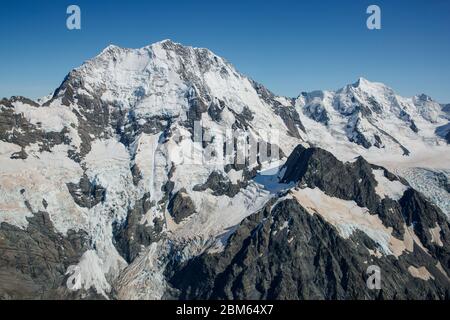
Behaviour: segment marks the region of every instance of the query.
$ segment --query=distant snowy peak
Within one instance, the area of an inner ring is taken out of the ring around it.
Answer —
[[[430,97],[424,94],[417,95],[411,98],[405,98],[397,95],[393,89],[382,83],[377,82],[373,82],[361,77],[355,83],[347,85],[336,91],[314,91],[309,93],[303,92],[297,99],[297,105],[301,107],[305,107],[309,108],[311,104],[321,104],[325,107],[332,107],[343,114],[349,114],[355,111],[360,111],[359,107],[363,106],[375,113],[389,112],[393,112],[396,116],[408,120],[404,113],[418,113],[424,117],[427,121],[435,121],[438,120],[425,114],[422,109],[428,109],[431,111],[439,113],[441,110],[440,104],[436,102]]]
[[[439,121],[439,118],[443,118],[442,110],[440,104],[432,99],[431,97],[425,94],[421,94],[413,97],[412,99],[413,103],[417,110],[421,115],[422,117],[431,122],[436,123]]]
[[[356,82],[350,85],[346,86],[346,88],[352,87],[355,89],[369,94],[376,95],[393,94],[393,90],[384,84],[379,82],[372,82],[365,78],[361,77],[356,81]],[[345,89],[340,89],[343,90]]]
[[[316,91],[309,93],[303,93],[296,99],[296,106],[305,116],[317,123],[324,125],[330,134],[335,137],[341,136],[356,144],[368,149],[372,147],[394,149],[399,149],[406,155],[410,153],[410,149],[415,149],[417,141],[435,144],[442,143],[442,138],[435,134],[436,128],[447,123],[442,107],[428,96],[423,94],[410,98],[405,98],[396,94],[394,90],[382,83],[372,82],[364,78],[359,78],[355,83],[347,85],[336,91]],[[310,130],[324,130],[320,127],[316,128],[315,124],[310,122]]]

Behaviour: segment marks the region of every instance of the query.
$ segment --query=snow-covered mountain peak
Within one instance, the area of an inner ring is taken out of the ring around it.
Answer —
[[[111,45],[106,48],[97,56],[87,61],[80,67],[73,70],[68,76],[58,91],[58,95],[67,95],[66,86],[71,87],[68,100],[73,100],[79,95],[99,98],[103,101],[116,103],[125,107],[135,107],[145,105],[149,107],[156,104],[160,106],[165,104],[168,108],[179,109],[184,103],[185,97],[193,87],[197,95],[206,100],[216,98],[223,99],[227,96],[239,96],[244,100],[243,94],[251,90],[252,84],[247,78],[241,75],[227,62],[207,49],[190,47],[175,43],[169,40],[165,40],[142,48],[136,49],[121,48],[117,46]],[[240,93],[236,91],[246,91]],[[159,100],[157,104],[155,100]]]
[[[434,100],[429,96],[426,94],[423,93],[415,96],[414,95],[414,99],[417,101],[430,102]]]
[[[168,39],[137,49],[129,49],[110,45],[97,56],[71,72],[57,91],[53,100],[61,99],[62,103],[67,106],[72,104],[85,109],[91,109],[94,104],[113,112],[130,113],[126,125],[153,123],[159,118],[170,119],[170,123],[179,123],[192,129],[194,121],[203,120],[207,122],[214,122],[221,128],[249,127],[251,121],[251,128],[256,132],[266,133],[274,129],[289,133],[291,138],[300,138],[301,123],[291,99],[276,96],[261,85],[241,74],[228,62],[207,49],[184,46]],[[282,150],[289,150],[295,144],[287,138],[281,142],[287,145]]]
[[[337,91],[337,93],[352,94],[363,97],[385,98],[389,98],[389,96],[395,95],[395,92],[389,87],[382,83],[378,82],[373,82],[366,79],[361,76],[354,84],[348,85]]]
[[[357,81],[354,83],[353,84],[354,87],[360,87],[370,86],[374,84],[374,83],[370,81],[363,77],[359,77]]]
[[[448,124],[441,106],[428,96],[423,94],[410,98],[400,97],[394,90],[382,83],[370,81],[364,78],[359,78],[355,83],[347,85],[336,91],[316,91],[308,93],[303,93],[296,99],[296,106],[307,117],[315,122],[310,122],[304,120],[307,131],[311,131],[311,136],[316,136],[318,131],[327,130],[326,136],[331,133],[332,137],[326,139],[322,136],[315,144],[325,146],[335,144],[335,139],[341,143],[346,140],[367,149],[377,149],[381,152],[388,150],[392,153],[399,153],[405,155],[411,154],[411,150],[418,150],[417,145],[439,145],[447,143],[442,139],[446,134],[436,135],[436,128]],[[317,127],[316,122],[325,125]],[[323,142],[330,139],[330,142]]]
[[[82,66],[74,70],[88,74],[107,71],[112,72],[119,70],[124,70],[145,75],[147,75],[156,68],[187,68],[198,73],[207,70],[214,65],[217,67],[230,66],[226,61],[207,49],[181,45],[170,40],[166,39],[137,49],[124,48],[114,45],[107,46],[100,54],[84,63]]]
[[[99,55],[102,55],[114,52],[115,51],[119,51],[123,49],[125,49],[113,44],[111,44],[109,45],[103,49]],[[92,58],[95,59],[95,58],[96,57]]]

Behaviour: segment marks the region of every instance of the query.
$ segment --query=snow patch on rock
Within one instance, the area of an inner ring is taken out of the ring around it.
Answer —
[[[106,298],[108,298],[107,292],[108,292],[112,289],[105,276],[102,260],[99,258],[94,250],[88,250],[83,255],[77,265],[69,266],[65,274],[70,276],[67,282],[67,286],[70,290],[75,291],[83,289],[88,290],[91,288],[95,289],[97,293],[102,295]]]
[[[384,172],[383,168],[378,170],[373,170],[372,172],[374,175],[377,182],[377,185],[375,189],[376,193],[382,198],[388,197],[394,200],[398,200],[402,197],[404,192],[409,188],[399,181],[391,181],[384,176]]]
[[[360,207],[353,201],[348,201],[328,196],[324,192],[317,188],[305,188],[301,189],[290,190],[292,194],[302,206],[311,214],[317,214],[323,217],[329,223],[335,226],[340,235],[346,239],[350,238],[355,230],[359,230],[363,232],[377,244],[379,251],[385,255],[393,255],[398,257],[405,251],[413,252],[414,243],[421,245],[419,240],[412,229],[408,228],[403,241],[396,238],[392,235],[392,227],[388,228],[384,226],[380,218],[376,215],[372,215],[367,208]]]

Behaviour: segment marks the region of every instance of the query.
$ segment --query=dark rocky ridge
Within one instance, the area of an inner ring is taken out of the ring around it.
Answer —
[[[121,224],[117,223],[113,223],[114,245],[123,258],[130,264],[139,254],[141,252],[142,246],[147,246],[161,238],[162,227],[164,222],[160,219],[154,219],[153,226],[148,226],[147,223],[142,223],[142,219],[149,209],[155,205],[153,202],[150,202],[150,195],[146,194],[141,200],[137,201],[132,209],[130,209],[125,222]]]
[[[392,181],[397,180],[407,185],[406,181],[398,177],[381,167],[370,164],[360,156],[352,163],[343,163],[336,159],[331,153],[319,148],[311,148],[307,149],[300,145],[296,148],[288,159],[285,166],[286,170],[282,179],[284,183],[294,182],[300,186],[317,187],[330,196],[346,200],[354,200],[359,206],[368,208],[372,214],[378,214],[384,225],[393,228],[395,236],[403,240],[404,225],[414,225],[416,232],[428,234],[422,237],[423,244],[430,248],[435,246],[430,243],[431,235],[428,229],[434,227],[436,223],[444,230],[448,230],[448,223],[445,216],[440,209],[427,200],[425,196],[415,190],[409,188],[398,202],[387,197],[382,200],[375,190],[377,183],[372,172],[373,169],[382,169],[386,178]],[[417,215],[415,220],[408,216]],[[448,233],[443,230],[443,234]]]
[[[275,95],[267,89],[262,85],[254,81],[252,81],[253,86],[259,95],[267,104],[271,105],[276,114],[283,120],[285,124],[288,129],[288,133],[293,137],[297,138],[301,138],[300,134],[298,130],[299,129],[305,133],[305,128],[302,123],[299,115],[294,105],[293,99],[290,106],[285,106],[275,99]]]
[[[360,156],[352,163],[342,163],[330,153],[320,148],[311,148],[307,149],[300,145],[292,153],[285,165],[286,170],[281,182],[286,183],[294,182],[301,186],[305,185],[311,188],[317,187],[330,196],[340,198],[346,200],[354,200],[359,206],[368,208],[371,213],[379,215],[385,225],[393,228],[396,235],[402,237],[404,230],[404,221],[399,204],[391,199],[387,198],[381,199],[375,190],[377,183],[372,172],[373,169],[379,169],[380,167],[371,165]],[[396,176],[384,169],[383,168],[386,177],[391,180],[400,180]]]
[[[437,260],[432,258],[419,247],[415,245],[414,254],[404,254],[397,260],[391,256],[378,258],[371,256],[368,250],[376,248],[374,242],[362,232],[356,232],[351,238],[346,240],[340,237],[335,229],[319,216],[309,214],[294,200],[289,199],[280,202],[272,209],[272,202],[261,211],[244,220],[230,239],[224,251],[217,254],[204,254],[191,260],[171,275],[171,284],[175,289],[171,294],[180,299],[354,299],[448,299],[450,295],[450,281],[435,265]],[[380,267],[382,274],[381,290],[370,290],[366,284],[368,276],[366,272],[369,265],[376,265]],[[408,271],[410,264],[417,267],[426,266],[435,279],[427,281],[413,277]],[[287,224],[287,228],[281,227]]]
[[[70,193],[76,204],[80,206],[80,207],[91,208],[105,200],[105,196],[106,192],[105,188],[90,181],[86,174],[83,175],[78,184],[70,183],[67,184],[67,187]]]
[[[175,222],[175,223],[179,224],[181,221],[195,213],[195,206],[193,202],[188,195],[185,189],[181,188],[170,200],[168,206],[168,210]]]
[[[239,181],[237,184],[233,184],[228,177],[224,176],[221,172],[213,171],[208,178],[208,180],[203,184],[194,186],[193,190],[199,192],[206,191],[204,190],[210,189],[213,193],[213,195],[218,196],[226,195],[232,199],[243,187],[244,189],[248,182],[243,182]]]
[[[449,224],[442,212],[417,191],[409,188],[399,201],[387,198],[382,199],[374,192],[377,182],[372,173],[372,169],[383,170],[386,179],[404,181],[382,167],[371,165],[360,156],[355,162],[344,164],[327,151],[316,148],[305,148],[299,145],[291,155],[285,165],[284,183],[295,182],[298,187],[319,188],[330,196],[354,201],[359,205],[369,208],[372,214],[378,214],[384,225],[393,228],[393,236],[403,240],[404,226],[412,226],[425,249],[415,244],[413,253],[405,252],[397,259],[393,256],[372,256],[368,250],[375,250],[377,245],[363,232],[357,231],[348,239],[342,238],[335,228],[318,215],[310,215],[295,199],[278,200],[281,195],[276,197],[259,212],[244,220],[229,240],[224,251],[216,254],[204,254],[172,270],[169,275],[172,285],[175,289],[172,293],[175,297],[183,299],[448,299],[450,294],[450,261],[450,251]],[[366,284],[368,265],[378,265],[382,271],[382,290],[369,290]],[[408,270],[410,266],[427,268],[433,278],[427,281],[413,277]],[[430,228],[439,227],[442,246],[433,241]]]
[[[93,299],[102,298],[94,292],[70,292],[66,286],[67,276],[65,272],[69,266],[77,264],[83,253],[90,248],[87,233],[69,230],[66,236],[56,233],[48,214],[44,212],[35,212],[32,218],[27,218],[29,224],[25,230],[2,222],[0,226],[0,299],[64,299],[87,298]]]
[[[12,103],[19,101],[24,103],[28,103],[29,99],[14,97],[9,100],[5,99],[0,101],[0,140],[18,145],[23,149],[19,152],[11,155],[11,159],[26,159],[28,156],[24,149],[31,144],[38,143],[40,152],[45,151],[50,151],[53,146],[63,144],[70,145],[70,140],[68,136],[68,129],[64,128],[61,132],[45,132],[38,127],[32,124],[21,114],[14,113]],[[36,103],[32,102],[30,106],[36,106]]]

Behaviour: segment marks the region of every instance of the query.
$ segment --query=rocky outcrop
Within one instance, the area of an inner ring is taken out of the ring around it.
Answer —
[[[369,164],[364,158],[358,157],[353,163],[343,163],[334,157],[331,153],[319,148],[305,148],[300,145],[292,152],[285,165],[286,169],[281,181],[285,183],[290,183],[294,182],[300,186],[316,187],[324,191],[327,195],[346,200],[354,200],[359,206],[368,208],[371,213],[378,214],[387,227],[392,227],[396,235],[403,236],[404,228],[404,224],[399,203],[388,198],[381,199],[376,190],[377,182],[372,172],[373,169],[380,169],[380,167]],[[382,167],[385,176],[388,180],[406,182],[397,177]]]
[[[231,128],[234,130],[247,130],[251,127],[250,123],[254,118],[253,114],[250,109],[246,106],[245,105],[242,111],[243,112],[238,113],[233,110],[234,109],[228,108],[228,109],[234,116],[235,117],[235,121]]]
[[[306,210],[290,192],[277,195],[260,211],[244,220],[229,239],[223,251],[218,253],[205,253],[173,269],[169,275],[175,297],[183,299],[448,299],[450,295],[449,263],[450,253],[449,224],[443,213],[416,190],[408,188],[398,200],[387,197],[381,198],[376,189],[378,182],[372,170],[383,170],[384,178],[392,182],[400,183],[405,182],[382,167],[371,165],[361,157],[350,163],[342,163],[327,151],[317,148],[306,148],[298,146],[286,162],[282,183],[294,183],[299,188],[320,189],[331,198],[355,201],[358,206],[368,208],[370,213],[377,216],[398,241],[405,240],[405,227],[409,228],[409,238],[413,234],[419,240],[413,240],[413,249],[407,250],[398,255],[378,253],[378,246],[368,234],[356,228],[349,237],[343,237],[335,225],[321,215]],[[382,282],[381,289],[371,289],[367,284],[368,275],[367,267],[374,265],[381,270]]]
[[[290,101],[290,105],[284,105],[277,101],[275,95],[263,86],[257,82],[253,81],[253,86],[259,95],[267,104],[271,105],[276,115],[278,115],[283,121],[288,129],[288,134],[296,138],[301,138],[299,131],[300,128],[304,133],[305,129],[302,123],[299,115],[294,105],[294,101]]]
[[[19,100],[16,96],[10,99],[11,100],[4,99],[0,101],[0,140],[6,142],[15,144],[21,147],[22,151],[13,155],[12,158],[17,159],[26,159],[27,155],[24,148],[33,144],[38,144],[40,152],[45,151],[49,151],[53,146],[63,144],[69,145],[71,141],[68,135],[68,129],[64,128],[61,132],[47,132],[35,125],[31,123],[21,114],[15,113],[12,103],[19,101],[24,103],[30,100],[24,98]],[[30,105],[35,106],[34,102]]]
[[[139,255],[143,247],[147,247],[152,243],[158,241],[161,237],[163,223],[162,219],[155,218],[153,221],[147,221],[144,219],[146,214],[155,204],[151,202],[149,194],[146,194],[141,200],[137,201],[132,209],[130,209],[126,220],[123,224],[113,223],[114,243],[118,251],[127,262],[130,263]]]
[[[372,173],[372,168],[370,164],[361,157],[358,157],[355,162],[345,164],[334,157],[331,153],[319,148],[305,148],[300,145],[292,152],[285,165],[286,170],[281,180],[284,184],[293,182],[313,188],[317,187],[322,190],[328,195],[347,200],[354,200],[360,205],[372,209],[376,208],[380,200],[375,191],[377,183]]]
[[[445,270],[450,274],[450,224],[439,208],[428,201],[426,199],[421,193],[413,189],[409,189],[399,201],[402,208],[402,213],[406,223],[409,226],[413,226],[415,232],[418,236],[421,242],[428,251],[439,260]],[[436,234],[432,234],[435,229],[441,243],[440,245],[436,243]]]
[[[0,226],[0,299],[46,299],[101,298],[95,292],[83,292],[73,293],[68,290],[66,284],[67,278],[66,271],[69,266],[76,265],[85,251],[89,249],[88,235],[82,231],[77,232],[69,230],[65,236],[56,232],[47,213],[43,212],[36,212],[32,218],[27,218],[28,222],[27,229],[22,229],[2,222]]]
[[[398,260],[392,257],[375,257],[370,254],[369,249],[375,249],[375,245],[365,234],[358,232],[349,239],[342,239],[334,228],[318,216],[308,214],[294,199],[287,199],[277,203],[273,208],[271,203],[262,211],[248,218],[240,225],[223,252],[215,254],[204,254],[190,261],[171,277],[171,285],[177,289],[175,297],[185,299],[349,299],[448,299],[450,295],[450,283],[448,278],[434,265],[438,262],[416,246],[413,254],[403,256]],[[378,265],[381,271],[382,285],[380,290],[370,289],[367,285],[368,274],[367,269],[369,265]],[[412,265],[425,267],[434,279],[427,281],[413,276],[408,270]]]
[[[170,200],[168,206],[168,210],[175,222],[175,223],[179,224],[182,220],[192,215],[195,211],[195,205],[186,192],[187,191],[183,188],[174,195]]]
[[[79,206],[87,208],[91,208],[100,203],[104,201],[106,192],[105,188],[90,181],[87,175],[83,175],[80,180],[77,184],[72,183],[68,183],[67,187],[74,200]]]
[[[218,102],[212,102],[208,109],[208,114],[212,120],[218,123],[222,120],[222,113],[225,107],[225,102],[221,100],[218,100]]]
[[[193,190],[199,192],[206,191],[204,190],[210,189],[215,196],[219,196],[226,195],[232,199],[242,188],[246,186],[246,182],[240,182],[236,184],[233,184],[228,177],[224,176],[222,172],[217,171],[213,171],[210,175],[205,183],[201,185],[194,186]]]

